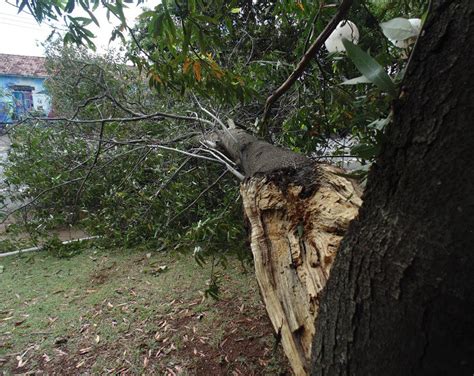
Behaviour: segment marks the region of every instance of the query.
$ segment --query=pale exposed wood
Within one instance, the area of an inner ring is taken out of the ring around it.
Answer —
[[[315,320],[318,313],[320,294],[325,285],[340,241],[349,223],[357,214],[361,201],[355,187],[348,179],[336,174],[337,169],[326,165],[319,165],[315,174],[319,186],[308,198],[300,198],[302,186],[290,185],[284,191],[266,176],[250,178],[240,186],[246,216],[250,222],[251,234],[251,247],[255,262],[256,274],[266,308],[275,330],[280,335],[283,348],[296,375],[307,375],[309,362],[311,358],[311,346],[315,331]]]

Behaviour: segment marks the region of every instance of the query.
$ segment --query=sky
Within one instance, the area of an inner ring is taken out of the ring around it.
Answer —
[[[0,0],[0,53],[33,56],[44,56],[44,50],[41,45],[48,37],[53,29],[52,26],[65,29],[60,23],[54,24],[38,24],[31,15],[24,10],[18,15],[18,10],[14,5],[16,0]],[[95,42],[98,53],[105,52],[110,47],[118,47],[120,41],[115,42],[110,46],[108,44],[113,27],[119,23],[111,17],[110,22],[107,20],[105,10],[99,7],[94,13],[100,24],[100,28],[93,24],[89,28],[96,36]],[[130,8],[125,10],[125,14],[128,22],[132,26],[134,20],[141,12],[141,8],[133,4],[129,4]],[[146,0],[144,6],[152,9],[160,0]],[[74,11],[73,16],[84,16],[84,13]]]

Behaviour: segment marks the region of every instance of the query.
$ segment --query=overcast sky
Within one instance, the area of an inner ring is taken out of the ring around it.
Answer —
[[[44,51],[41,46],[41,42],[45,41],[53,29],[50,25],[44,24],[39,25],[32,16],[24,11],[17,15],[17,8],[10,4],[15,4],[15,0],[0,0],[0,53],[34,56],[44,56]],[[108,23],[105,10],[99,7],[94,13],[100,24],[100,29],[92,23],[90,29],[98,37],[94,40],[99,52],[107,50],[108,46],[108,42],[113,28],[118,22]],[[125,12],[128,22],[132,25],[135,18],[141,13],[141,9],[133,4],[128,4],[130,8],[125,10]],[[153,8],[160,0],[147,0],[144,5],[149,8]],[[80,12],[74,16],[84,16]],[[61,24],[59,23],[55,26],[61,28]],[[112,16],[110,21],[114,21]],[[121,42],[116,42],[116,46]]]

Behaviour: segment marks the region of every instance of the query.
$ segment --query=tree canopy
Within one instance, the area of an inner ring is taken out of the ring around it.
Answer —
[[[6,171],[10,198],[22,203],[14,212],[33,211],[27,222],[30,229],[41,229],[60,224],[80,223],[92,231],[128,244],[150,242],[159,247],[194,248],[198,258],[203,254],[228,247],[228,239],[243,239],[237,189],[228,171],[236,173],[236,166],[205,141],[226,122],[252,133],[263,136],[273,143],[320,160],[358,159],[364,165],[353,176],[364,179],[369,164],[379,151],[385,128],[391,118],[389,104],[406,66],[416,35],[407,20],[425,15],[427,5],[421,1],[345,1],[340,4],[315,1],[213,1],[165,1],[142,14],[133,29],[127,23],[122,9],[137,3],[117,1],[83,1],[17,0],[19,11],[27,9],[39,21],[63,19],[68,28],[67,34],[53,36],[47,50],[50,75],[47,86],[56,110],[55,119],[41,119],[31,115],[12,130],[14,143]],[[126,48],[125,55],[98,56],[83,47],[93,47],[93,36],[88,26],[98,22],[93,13],[97,7],[106,7],[109,16],[121,21],[111,38],[122,37]],[[320,34],[331,25],[335,29],[340,19],[351,19],[359,37],[343,43],[348,52],[328,51]],[[394,39],[406,41],[402,47],[396,45]],[[233,250],[243,249],[237,241]],[[78,8],[86,16],[76,16]],[[293,75],[295,82],[285,85]]]

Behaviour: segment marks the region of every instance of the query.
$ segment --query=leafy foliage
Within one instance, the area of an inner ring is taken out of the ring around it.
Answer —
[[[78,49],[57,49],[51,45],[48,68],[55,73],[47,83],[58,115],[55,121],[34,119],[14,127],[11,132],[13,144],[5,170],[11,199],[19,203],[30,203],[29,225],[39,230],[73,224],[84,226],[89,233],[109,238],[109,244],[146,244],[155,249],[188,249],[198,245],[208,254],[215,252],[224,254],[237,249],[242,252],[242,227],[239,220],[240,212],[236,185],[220,166],[161,149],[161,145],[185,149],[202,132],[207,130],[197,121],[187,126],[183,134],[183,123],[161,119],[124,122],[111,120],[101,126],[101,122],[77,123],[68,120],[75,114],[83,120],[124,118],[132,112],[138,114],[167,109],[179,110],[172,99],[154,94],[148,87],[146,81],[135,69],[117,62],[113,55],[106,58],[94,57]]]
[[[92,12],[100,5],[107,7],[109,15],[121,21],[111,38],[129,36],[126,59],[135,65],[130,67],[114,55],[98,57],[78,48],[61,48],[53,43],[49,48],[49,68],[52,73],[48,85],[57,114],[55,121],[34,120],[15,127],[12,134],[14,142],[6,172],[13,199],[34,208],[29,227],[39,229],[78,222],[91,232],[128,245],[146,242],[156,248],[194,249],[198,261],[206,254],[225,251],[235,238],[234,248],[240,250],[243,237],[235,182],[225,175],[222,167],[174,153],[166,147],[189,151],[199,148],[200,136],[214,130],[208,123],[188,118],[202,112],[200,105],[210,108],[223,119],[230,118],[238,125],[250,131],[257,131],[266,97],[288,77],[311,43],[338,8],[320,1],[219,0],[207,3],[197,0],[164,1],[152,10],[145,11],[133,30],[127,24],[123,11],[126,2],[102,0],[56,2],[49,0],[17,0],[19,7],[27,7],[39,21],[63,17],[69,29],[64,36],[65,42],[92,47],[93,37],[87,26],[98,23]],[[357,21],[361,36],[358,47],[345,41],[348,56],[320,51],[307,71],[280,100],[272,111],[268,137],[273,142],[316,157],[326,156],[321,150],[335,140],[349,140],[352,147],[349,153],[364,162],[373,160],[383,139],[384,128],[390,119],[389,105],[405,67],[410,50],[397,48],[386,38],[387,30],[398,37],[414,37],[400,17],[421,16],[427,6],[422,0],[388,1],[358,1],[348,18]],[[187,119],[146,116],[158,112],[190,115]],[[345,143],[341,148],[332,146],[329,154],[344,155],[348,152]],[[82,8],[89,17],[72,16],[76,6]]]

